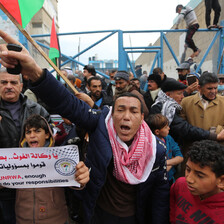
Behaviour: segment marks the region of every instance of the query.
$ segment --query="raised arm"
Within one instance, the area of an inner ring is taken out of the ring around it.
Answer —
[[[80,100],[72,94],[59,82],[45,69],[41,69],[40,67],[30,55],[28,51],[23,47],[21,52],[8,51],[5,44],[0,44],[0,63],[4,66],[8,68],[13,68],[19,61],[22,67],[21,73],[27,77],[32,82],[32,86],[31,90],[45,102],[49,106],[52,108],[63,117],[67,118],[71,121],[91,131],[96,127],[99,115],[90,110],[90,108],[87,104]],[[17,44],[22,46],[19,42],[15,40],[7,34],[0,30],[0,35],[6,43],[10,43]]]

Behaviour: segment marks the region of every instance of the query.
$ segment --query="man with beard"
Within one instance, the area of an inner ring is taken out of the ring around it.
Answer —
[[[148,109],[146,105],[142,94],[140,93],[139,92],[136,87],[130,84],[129,78],[129,74],[125,71],[118,71],[115,75],[114,80],[115,78],[115,93],[114,98],[115,98],[122,94],[126,92],[130,92],[138,96],[143,104],[143,109],[145,117],[146,119],[149,113]]]
[[[187,81],[186,79],[188,74],[190,74],[190,64],[187,62],[183,62],[185,63],[180,64],[180,66],[176,68],[177,72],[178,72],[179,82],[184,83],[182,84],[187,85]],[[195,82],[190,85],[188,85],[184,92],[184,95],[185,97],[191,95],[195,90],[196,92],[198,88],[198,84],[199,83]]]
[[[131,84],[137,87],[137,89],[143,96],[145,93],[145,91],[141,89],[140,85],[140,81],[139,78],[132,78],[131,80]]]
[[[88,90],[87,83],[89,78],[97,76],[96,75],[96,71],[93,65],[85,65],[83,69],[83,73],[84,79],[82,82],[80,89],[81,91],[85,93],[89,93],[89,88]],[[101,79],[102,83],[102,88],[105,90],[107,86],[107,85],[103,79]]]
[[[88,79],[87,83],[90,93],[89,91],[89,95],[94,102],[94,104],[93,108],[102,108],[102,106],[106,105],[111,106],[113,101],[113,100],[112,96],[108,96],[105,91],[102,91],[102,80],[98,77],[92,77]]]

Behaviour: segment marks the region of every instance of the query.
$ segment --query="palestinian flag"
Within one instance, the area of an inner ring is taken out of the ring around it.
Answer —
[[[0,2],[9,13],[23,28],[25,28],[32,18],[42,7],[44,3],[44,0],[0,0]]]
[[[50,44],[49,57],[54,63],[55,65],[56,63],[56,58],[59,58],[60,57],[60,53],[58,41],[56,30],[54,19],[54,17],[52,23],[51,35],[50,40]]]

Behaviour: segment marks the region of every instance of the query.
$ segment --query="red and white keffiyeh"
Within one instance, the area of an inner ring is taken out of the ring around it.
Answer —
[[[147,179],[150,174],[154,164],[156,156],[156,140],[150,129],[147,124],[143,121],[138,130],[130,147],[128,147],[118,136],[114,128],[113,119],[111,113],[111,109],[105,120],[108,131],[110,141],[113,153],[114,161],[114,166],[113,175],[119,180],[126,183],[131,184],[138,184],[143,182],[147,180]]]

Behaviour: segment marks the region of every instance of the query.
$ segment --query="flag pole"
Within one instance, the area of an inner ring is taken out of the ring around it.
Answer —
[[[221,67],[224,53],[224,48],[223,50],[219,64],[219,65],[218,69],[217,74],[219,74]]]
[[[73,91],[76,95],[78,92],[76,88],[75,88],[65,75],[63,75],[61,71],[59,69],[51,60],[46,54],[43,50],[32,38],[26,31],[26,30],[22,28],[22,27],[8,11],[0,2],[0,8],[8,17],[15,25],[23,34],[29,41],[39,52],[46,60],[55,70],[66,83]]]

